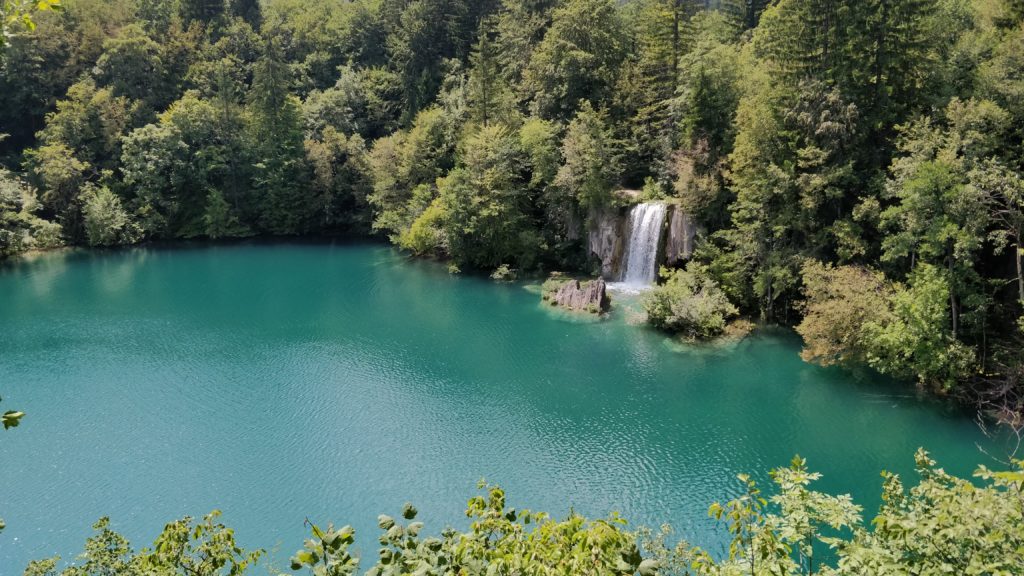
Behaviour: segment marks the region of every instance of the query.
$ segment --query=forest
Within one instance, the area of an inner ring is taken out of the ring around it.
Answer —
[[[112,247],[173,240],[336,235],[385,238],[409,254],[448,262],[449,270],[529,276],[558,271],[586,276],[596,269],[585,248],[586,230],[596,215],[642,199],[674,204],[702,224],[695,252],[683,268],[662,270],[662,283],[644,299],[651,325],[695,340],[714,337],[736,316],[793,327],[804,340],[803,359],[824,366],[865,367],[965,401],[1022,437],[1024,407],[1024,0],[1,0],[0,18],[0,259],[63,246]],[[468,529],[428,537],[413,505],[378,519],[380,549],[364,557],[371,576],[410,574],[702,574],[1019,574],[1024,561],[1024,463],[1015,460],[1004,472],[981,467],[970,480],[948,474],[923,450],[916,454],[918,483],[883,472],[882,507],[869,523],[851,498],[815,491],[816,475],[801,458],[773,471],[770,495],[744,474],[732,500],[709,508],[730,538],[725,551],[704,551],[662,530],[633,529],[617,516],[591,521],[573,513],[563,520],[508,506],[503,489],[486,484],[467,504]],[[76,564],[63,568],[57,558],[32,562],[25,576],[160,575],[210,576],[273,573],[262,550],[245,551],[216,515],[168,523],[151,547],[136,549],[102,518]],[[353,529],[307,523],[309,538],[291,560],[290,569],[320,576],[355,575],[361,566]],[[16,427],[25,414],[14,409],[3,414],[4,429]]]
[[[703,225],[696,252],[684,269],[663,271],[665,283],[649,305],[655,325],[700,336],[719,332],[724,317],[738,314],[795,327],[805,340],[804,359],[822,364],[863,365],[975,403],[1020,426],[1024,394],[1024,4],[1017,0],[482,0],[70,0],[37,3],[45,9],[22,21],[16,11],[35,2],[5,2],[0,111],[0,255],[65,245],[114,246],[170,239],[343,234],[383,236],[411,254],[445,259],[453,271],[592,272],[583,241],[593,214],[626,202],[622,189],[676,204]]]

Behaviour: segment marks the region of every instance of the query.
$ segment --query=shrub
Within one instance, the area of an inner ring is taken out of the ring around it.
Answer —
[[[571,281],[571,278],[560,272],[553,272],[544,282],[541,287],[542,300],[547,301],[553,300],[554,296],[558,291],[566,282]]]
[[[38,207],[35,191],[22,181],[9,172],[0,169],[0,258],[13,255],[35,248],[49,248],[61,245],[61,228],[58,224],[45,221],[34,215]]]
[[[865,325],[865,335],[870,351],[868,362],[879,371],[899,377],[916,376],[922,384],[949,389],[968,375],[975,361],[975,349],[954,338],[952,333],[947,305],[950,293],[949,283],[940,270],[931,265],[919,264],[911,274],[908,286],[898,286],[892,297],[893,316],[889,322],[870,322]]]
[[[401,248],[409,251],[418,256],[439,254],[447,251],[447,242],[443,227],[446,216],[444,209],[439,199],[435,199],[429,206],[413,223],[408,230],[401,232],[398,238],[398,243]]]
[[[711,504],[708,515],[725,524],[732,539],[725,553],[713,555],[682,540],[671,549],[666,545],[670,529],[629,531],[625,521],[615,514],[601,520],[589,520],[572,512],[563,520],[552,519],[548,514],[508,507],[501,487],[480,485],[484,492],[468,501],[465,515],[472,521],[465,533],[449,528],[437,536],[423,534],[424,524],[416,520],[419,511],[409,503],[402,508],[400,520],[383,514],[378,519],[380,548],[366,576],[421,574],[481,576],[558,575],[654,576],[676,574],[715,576],[747,574],[789,576],[812,574],[847,576],[894,574],[1017,574],[1024,563],[1024,462],[1018,460],[1010,470],[996,472],[980,466],[973,481],[946,474],[922,449],[915,455],[920,482],[908,491],[898,475],[884,472],[883,505],[868,529],[850,495],[831,495],[811,489],[821,475],[810,471],[800,456],[770,473],[776,492],[767,497],[747,474],[738,476],[741,486],[733,501]],[[82,576],[86,574],[232,576],[266,572],[252,569],[263,552],[246,552],[236,544],[233,531],[217,522],[216,512],[197,523],[188,518],[168,524],[151,548],[137,552],[102,519],[94,527],[97,533],[87,541],[83,565],[65,569],[60,576]],[[312,523],[310,537],[290,561],[291,569],[319,576],[354,576],[359,573],[359,559],[350,550],[357,537],[352,527],[322,529]],[[56,576],[57,557],[30,563],[25,576]],[[831,562],[818,556],[827,548],[833,550]]]
[[[657,328],[682,335],[691,339],[709,339],[721,334],[725,329],[728,319],[738,314],[737,308],[730,303],[726,295],[702,267],[691,263],[686,270],[678,270],[670,271],[664,268],[661,273],[664,283],[644,296],[644,305],[650,323]]]
[[[796,329],[805,341],[801,356],[804,360],[825,366],[867,361],[870,343],[867,338],[865,327],[868,323],[887,324],[892,316],[890,300],[894,291],[882,274],[860,266],[836,266],[808,260],[802,268],[804,302],[802,306],[804,317]]]
[[[508,282],[514,281],[517,277],[517,271],[511,268],[506,264],[502,264],[494,270],[490,276],[492,280]]]
[[[119,197],[105,187],[92,187],[83,194],[84,203],[83,208],[84,223],[87,239],[90,246],[110,246],[133,243],[136,239],[136,228],[123,207]]]

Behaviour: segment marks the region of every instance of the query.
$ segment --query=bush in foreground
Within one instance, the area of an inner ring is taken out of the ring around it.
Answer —
[[[772,471],[776,494],[767,499],[749,477],[741,474],[742,495],[726,504],[712,504],[708,514],[726,525],[732,540],[723,559],[682,541],[673,548],[666,545],[670,529],[629,531],[617,514],[602,520],[588,520],[574,513],[559,522],[544,514],[507,507],[503,489],[485,485],[483,494],[470,499],[465,513],[472,521],[468,532],[447,529],[438,536],[421,536],[424,528],[413,505],[405,504],[400,521],[382,514],[378,519],[381,549],[367,576],[418,575],[638,575],[683,574],[699,576],[749,575],[754,576],[917,574],[1019,574],[1024,562],[1024,461],[1017,461],[1012,471],[995,472],[981,466],[972,481],[947,474],[922,449],[915,455],[920,482],[908,491],[897,474],[883,473],[883,505],[868,530],[861,519],[861,508],[848,496],[834,496],[814,491],[809,486],[821,476],[808,471],[804,460],[796,456],[789,466]],[[217,522],[216,511],[198,523],[189,518],[168,524],[151,549],[134,552],[127,540],[110,529],[108,519],[100,519],[77,564],[60,572],[60,576],[235,576],[258,573],[254,567],[264,552],[246,552],[236,544],[232,530]],[[360,561],[348,550],[355,541],[354,529],[310,526],[311,536],[291,560],[291,569],[319,576],[348,576],[358,574]],[[55,576],[58,558],[32,562],[24,576]],[[824,563],[818,555],[827,547],[833,549],[834,562]]]

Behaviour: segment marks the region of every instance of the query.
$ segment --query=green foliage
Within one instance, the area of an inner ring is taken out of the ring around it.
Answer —
[[[34,181],[42,188],[41,199],[44,207],[54,214],[71,238],[77,240],[81,220],[79,195],[84,185],[87,173],[91,167],[88,163],[80,161],[71,150],[61,144],[41,146],[30,153],[28,162]]]
[[[569,125],[562,146],[563,163],[557,173],[554,183],[573,199],[584,210],[606,206],[612,202],[612,192],[617,181],[619,162],[617,144],[607,126],[605,115],[593,109],[588,103],[584,103],[576,116]]]
[[[907,155],[894,162],[889,194],[899,202],[882,214],[883,222],[892,229],[892,234],[883,242],[884,260],[893,260],[916,255],[926,261],[941,264],[947,258],[961,262],[971,259],[971,255],[980,249],[988,214],[981,194],[974,188],[966,185],[966,174],[975,162],[975,157],[985,157],[994,146],[992,139],[1005,121],[1005,113],[990,102],[965,103],[953,102],[946,114],[955,125],[944,131],[934,129],[928,119],[910,127],[901,148]]]
[[[86,236],[89,246],[113,246],[133,243],[136,238],[136,232],[135,225],[122,206],[121,199],[106,187],[96,187],[90,186],[83,194],[83,217]]]
[[[87,540],[80,562],[57,572],[56,568],[59,558],[54,558],[32,562],[25,571],[26,576],[83,576],[107,575],[128,576],[240,576],[256,563],[263,553],[245,551],[236,544],[233,531],[217,521],[220,513],[214,510],[199,523],[188,517],[167,524],[150,549],[134,552],[128,540],[110,528],[109,518],[101,518],[92,528],[97,532]]]
[[[860,507],[854,504],[849,495],[834,496],[810,490],[808,486],[822,476],[817,473],[808,472],[805,459],[796,456],[789,466],[773,470],[770,474],[778,493],[767,500],[754,481],[742,473],[738,478],[745,490],[741,495],[725,504],[714,503],[709,510],[710,516],[726,523],[732,538],[727,559],[717,562],[706,552],[698,549],[688,550],[685,543],[677,547],[677,555],[692,558],[692,566],[697,574],[799,574],[830,573],[829,568],[815,565],[815,551],[825,544],[832,545],[841,539],[824,537],[822,533],[857,528],[861,522]]]
[[[373,226],[375,230],[386,231],[396,240],[430,203],[431,198],[416,197],[413,191],[422,186],[431,188],[436,181],[452,165],[454,153],[454,143],[449,132],[448,119],[441,108],[432,108],[423,111],[418,115],[411,130],[377,140],[370,152],[368,160],[373,182],[373,191],[368,198],[375,211]]]
[[[47,115],[46,125],[38,135],[45,146],[64,146],[73,151],[77,157],[97,168],[111,168],[116,166],[120,151],[121,139],[139,119],[141,103],[133,100],[127,96],[118,94],[111,87],[98,84],[90,78],[85,78],[70,86],[64,99],[57,102],[55,111]]]
[[[1024,465],[1019,461],[1015,470],[995,473],[983,466],[974,474],[981,487],[974,482],[952,476],[938,468],[926,452],[919,450],[916,459],[920,483],[907,492],[897,474],[884,473],[883,506],[872,523],[874,530],[858,530],[850,542],[836,542],[840,555],[837,574],[897,573],[1014,574],[1024,563],[1024,509],[1020,495],[1024,482]]]
[[[557,128],[553,123],[536,118],[529,118],[522,126],[519,133],[520,145],[529,160],[531,174],[530,185],[534,190],[543,190],[552,184],[556,177],[558,171],[560,158],[559,143]]]
[[[681,198],[697,210],[702,210],[710,205],[723,187],[722,166],[724,158],[732,148],[735,138],[736,125],[734,119],[741,95],[741,79],[745,68],[751,65],[736,45],[722,40],[714,27],[719,16],[712,13],[703,13],[694,18],[698,33],[693,50],[681,57],[679,75],[679,92],[673,103],[677,115],[681,137],[676,155],[677,165],[673,171],[676,178],[675,187]]]
[[[509,507],[502,488],[480,484],[483,493],[467,501],[468,531],[447,529],[437,536],[427,536],[415,506],[405,504],[400,519],[386,515],[378,516],[380,550],[366,576],[414,574],[514,575],[519,574],[589,574],[653,576],[675,574],[723,576],[744,574],[786,576],[810,575],[837,576],[872,574],[1014,574],[1024,561],[1024,501],[1019,497],[1024,483],[1024,462],[1016,461],[1008,470],[996,471],[980,466],[973,480],[954,477],[938,468],[925,451],[916,454],[919,483],[907,491],[900,476],[884,472],[883,505],[868,527],[861,519],[861,509],[848,495],[834,496],[811,488],[822,476],[809,470],[805,460],[796,456],[788,466],[772,470],[773,494],[768,497],[748,475],[739,475],[740,488],[737,498],[709,506],[709,516],[723,523],[731,538],[724,558],[681,541],[672,548],[667,547],[668,527],[656,535],[649,530],[629,531],[625,521],[614,514],[603,520],[588,520],[572,512],[563,520],[553,520],[548,514]],[[60,576],[115,574],[122,576],[238,576],[260,572],[254,568],[262,553],[239,549],[231,530],[217,522],[217,511],[197,523],[188,518],[168,524],[151,549],[135,552],[128,541],[112,530],[106,517],[96,524],[78,564],[60,571]],[[350,526],[323,529],[307,520],[311,536],[290,560],[291,569],[319,576],[353,576],[361,563],[352,551],[357,536]],[[27,576],[57,576],[58,558],[32,562],[23,574]]]
[[[854,504],[850,495],[834,496],[810,490],[807,486],[821,478],[821,474],[808,472],[806,460],[796,456],[789,467],[783,467],[772,471],[771,476],[779,491],[770,499],[778,508],[778,512],[767,517],[766,523],[778,536],[779,540],[785,544],[794,552],[798,573],[814,574],[815,568],[815,548],[819,541],[828,542],[822,535],[823,529],[834,531],[853,528],[861,522],[861,507]]]
[[[617,70],[625,55],[625,39],[622,21],[611,0],[568,0],[552,13],[552,22],[541,41],[533,51],[523,79],[525,90],[532,96],[534,111],[543,118],[567,121],[575,115],[581,101],[586,101],[598,109],[610,99],[616,80]]]
[[[898,286],[892,299],[893,317],[888,323],[869,321],[864,327],[870,346],[868,360],[871,365],[883,372],[903,377],[916,376],[924,384],[950,388],[969,374],[975,360],[975,351],[953,337],[947,306],[950,292],[949,283],[940,270],[928,264],[920,264],[912,273],[907,287]]]
[[[352,557],[348,550],[354,541],[354,531],[349,525],[336,530],[330,524],[325,531],[307,521],[311,530],[312,538],[306,540],[304,548],[296,553],[291,559],[290,566],[292,570],[300,570],[307,567],[316,576],[348,576],[356,573],[358,566],[358,559]]]
[[[468,83],[468,93],[472,120],[486,126],[496,121],[511,125],[516,119],[516,108],[512,94],[501,73],[497,49],[492,37],[493,21],[489,20],[482,24],[478,34],[479,38],[469,59],[471,67]]]
[[[180,131],[175,125],[167,123],[162,125],[150,124],[135,130],[124,138],[122,155],[124,182],[133,188],[135,196],[133,203],[147,235],[155,237],[169,236],[173,228],[180,225],[182,206],[191,206],[179,197],[195,182],[185,182],[186,172],[197,167],[189,162],[189,151]]]
[[[96,64],[96,76],[99,83],[110,86],[115,95],[126,97],[135,101],[142,101],[155,110],[166,106],[168,92],[165,80],[167,76],[164,63],[161,58],[161,46],[151,38],[140,25],[130,25],[119,32],[118,36],[103,42],[103,52]]]
[[[248,552],[236,545],[233,530],[216,521],[221,513],[216,510],[203,518],[202,522],[195,522],[189,517],[168,524],[154,542],[152,550],[145,550],[136,558],[141,573],[152,573],[183,574],[200,576],[237,575],[243,574],[249,566],[255,564],[261,555],[262,551]]]
[[[415,521],[417,510],[407,503],[401,516],[410,523],[403,524],[388,516],[379,516],[379,525],[382,530],[380,560],[366,572],[367,576],[388,576],[414,573],[485,574],[555,573],[624,575],[650,571],[651,562],[644,563],[633,535],[624,529],[624,522],[615,515],[606,520],[590,521],[573,514],[563,521],[552,520],[545,514],[506,507],[505,492],[496,486],[485,487],[485,495],[472,498],[467,505],[466,514],[471,520],[470,529],[464,533],[447,530],[439,537],[420,537],[424,524]]]
[[[40,208],[34,190],[10,172],[0,169],[0,259],[34,249],[45,249],[61,245],[60,226],[39,218],[36,214]]]
[[[10,38],[22,30],[33,31],[36,26],[33,16],[34,11],[56,11],[62,9],[61,0],[3,0],[0,4],[0,54],[1,56]]]
[[[859,266],[835,266],[811,260],[802,266],[803,302],[803,319],[796,329],[805,341],[801,356],[804,360],[827,366],[835,364],[850,365],[867,362],[872,345],[865,327],[869,324],[880,326],[888,325],[892,318],[891,304],[893,289],[881,273]]]
[[[701,230],[694,258],[743,313],[804,328],[810,357],[823,362],[861,362],[870,346],[852,323],[822,323],[831,315],[866,306],[871,282],[847,268],[880,270],[886,286],[906,280],[921,263],[940,268],[947,284],[950,349],[975,351],[973,369],[951,371],[976,382],[978,391],[1014,377],[1002,351],[1019,347],[1016,325],[1024,298],[1019,187],[1024,167],[1024,33],[1020,0],[631,0],[364,0],[312,2],[301,0],[77,0],[71,3],[6,0],[3,7],[0,125],[0,165],[22,170],[40,202],[7,192],[3,211],[4,253],[57,243],[83,244],[178,238],[352,232],[384,235],[415,254],[448,258],[455,268],[588,271],[587,219],[611,212],[618,189],[640,189],[678,205]],[[834,294],[807,304],[805,261],[834,266]],[[97,235],[97,190],[106,187],[103,224],[126,231]],[[896,357],[875,363],[893,374],[922,375]],[[92,237],[87,232],[85,207],[91,201]]]
[[[343,228],[367,229],[369,223],[359,215],[364,214],[371,187],[365,142],[357,133],[348,137],[331,127],[326,127],[319,139],[306,139],[305,144],[306,158],[313,171],[311,185],[318,198],[316,211],[314,215],[320,226],[326,229]]]
[[[1015,264],[1019,301],[1024,303],[1024,239],[1024,177],[1007,168],[998,161],[991,160],[973,169],[969,176],[970,185],[983,194],[994,228],[989,234],[989,239],[993,244],[993,252],[998,255],[1009,252]]]
[[[398,89],[396,76],[386,69],[376,68],[358,70],[346,66],[341,68],[340,75],[334,85],[326,90],[311,92],[302,105],[307,131],[319,134],[327,126],[346,134],[357,133],[368,139],[375,139],[392,133],[397,126],[398,109],[394,102]]]
[[[538,249],[538,240],[529,225],[527,209],[530,203],[529,191],[522,177],[525,161],[518,135],[501,126],[482,127],[476,134],[468,137],[460,156],[462,167],[454,170],[439,183],[439,196],[445,216],[445,229],[449,253],[457,264],[468,264],[479,268],[492,269],[505,263],[510,256],[518,268],[532,268]]]
[[[233,214],[230,206],[224,198],[223,194],[217,190],[211,190],[208,194],[202,220],[202,234],[211,239],[245,236],[249,233],[247,229],[239,223],[237,217]]]
[[[419,256],[428,255],[442,255],[447,253],[448,247],[447,238],[444,227],[448,217],[445,211],[441,198],[435,198],[424,212],[417,217],[408,230],[404,231],[399,235],[397,243],[401,248]]]
[[[672,270],[662,269],[661,275],[664,283],[645,294],[644,304],[649,323],[660,329],[681,334],[688,339],[708,339],[720,335],[725,329],[728,319],[739,313],[713,279],[709,277],[706,270],[695,264],[691,264],[684,270]]]
[[[179,4],[179,8],[181,19],[187,23],[194,21],[206,23],[214,22],[222,16],[226,7],[226,3],[221,0],[180,0]]]
[[[18,426],[21,420],[24,416],[24,412],[13,410],[9,410],[4,412],[0,419],[5,430]]]
[[[1006,112],[993,103],[984,101],[961,101],[954,99],[946,110],[947,127],[938,129],[927,118],[909,128],[899,146],[904,155],[892,163],[893,178],[888,182],[887,195],[897,202],[881,214],[882,226],[890,233],[882,242],[882,261],[914,264],[918,261],[946,268],[953,336],[958,337],[962,330],[960,318],[962,313],[984,315],[978,308],[986,304],[978,286],[975,264],[977,253],[981,250],[989,223],[990,209],[982,190],[970,184],[970,173],[982,161],[996,152],[999,134],[1004,131],[1007,120]]]
[[[256,207],[255,219],[259,229],[277,235],[290,235],[308,231],[312,225],[314,205],[311,201],[307,183],[308,169],[303,141],[301,103],[289,90],[289,74],[284,57],[276,40],[272,39],[267,43],[263,57],[257,63],[249,96],[252,113],[248,127],[248,146],[254,160],[251,184]]]
[[[741,257],[740,262],[747,269],[734,272],[752,279],[752,298],[765,317],[776,318],[778,302],[788,302],[798,286],[798,271],[802,257],[827,255],[831,245],[835,251],[856,255],[855,242],[837,245],[830,226],[850,213],[849,196],[844,190],[851,184],[852,162],[844,152],[855,131],[856,108],[846,103],[839,92],[821,83],[802,81],[794,94],[771,85],[771,77],[758,75],[748,79],[747,94],[740,103],[737,119],[741,125],[730,160],[732,165],[731,180],[737,199],[730,208],[734,227],[719,234]]]

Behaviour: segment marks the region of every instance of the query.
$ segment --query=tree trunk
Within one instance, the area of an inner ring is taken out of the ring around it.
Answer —
[[[673,85],[678,80],[678,73],[680,46],[680,13],[682,0],[676,0],[673,12],[673,35],[672,44],[673,54],[672,73]]]
[[[1016,263],[1018,287],[1019,291],[1019,296],[1021,303],[1024,303],[1024,269],[1022,269],[1022,256],[1024,256],[1024,247],[1019,242],[1016,248]]]
[[[951,315],[952,323],[952,334],[954,339],[956,339],[958,335],[958,323],[959,317],[955,291],[953,287],[953,260],[951,255],[948,259],[948,267],[950,282],[949,292],[950,296]]]
[[[958,310],[955,295],[951,289],[950,294],[950,302],[952,314],[951,313],[952,321],[952,334],[954,339],[957,339],[958,333]]]

